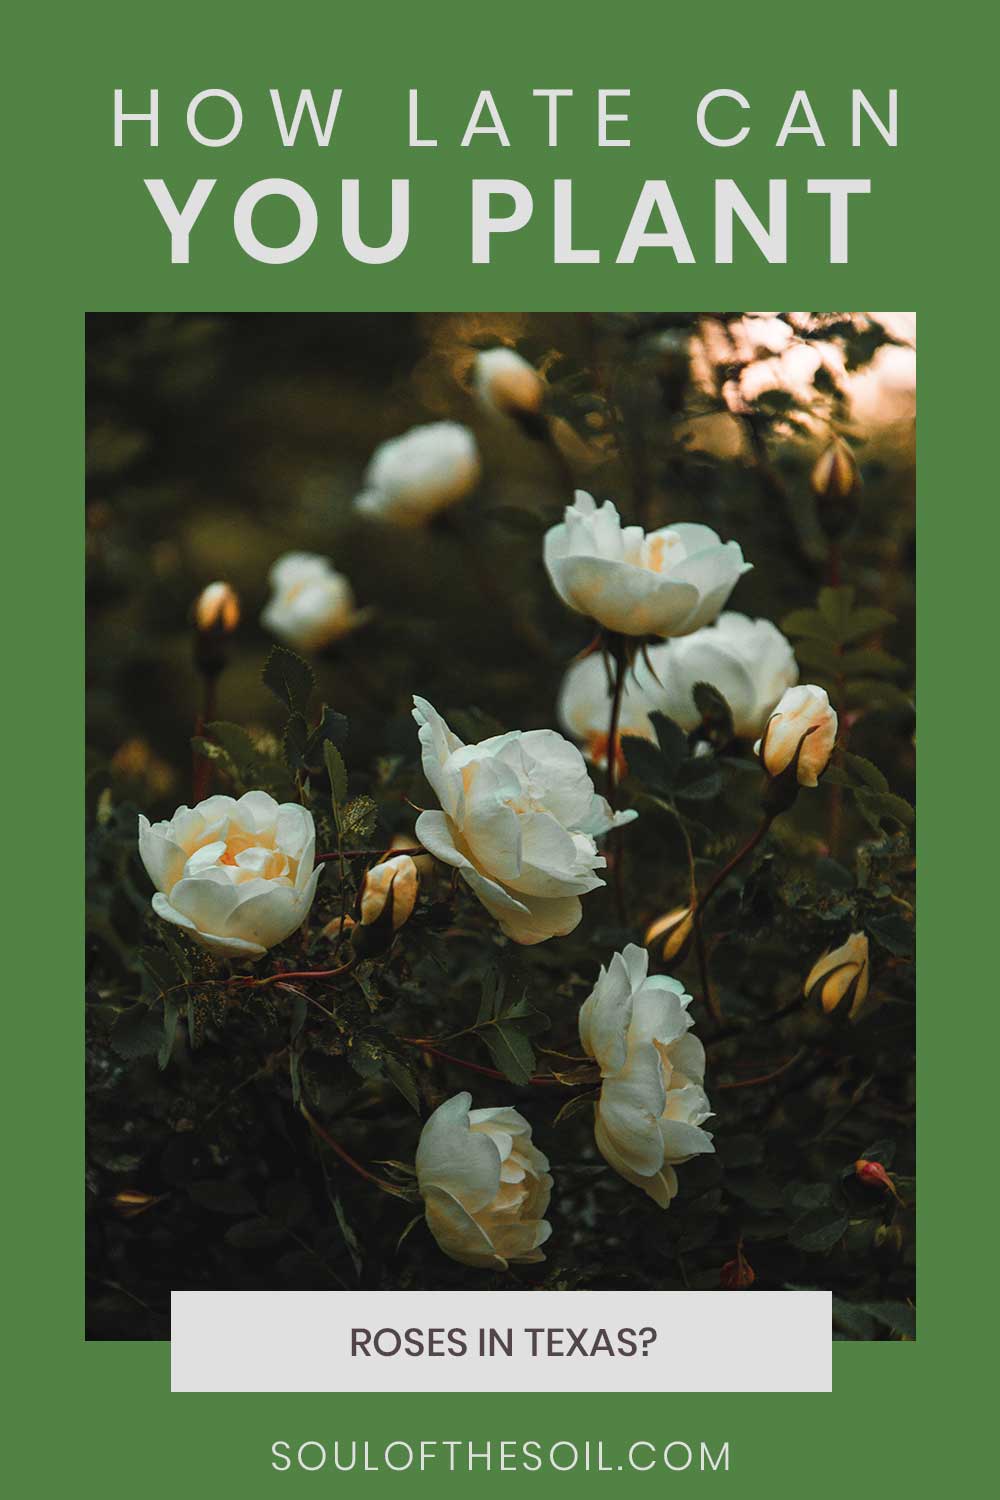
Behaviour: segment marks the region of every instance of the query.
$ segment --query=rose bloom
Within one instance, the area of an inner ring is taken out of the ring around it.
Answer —
[[[360,900],[361,923],[366,926],[376,923],[382,915],[387,902],[391,900],[391,919],[393,931],[401,928],[412,914],[418,896],[419,882],[417,867],[411,855],[400,854],[381,861],[366,872],[362,885]]]
[[[545,384],[533,365],[511,348],[500,346],[476,354],[472,369],[473,390],[485,406],[510,416],[535,415],[540,411],[545,393]]]
[[[826,768],[836,742],[838,726],[838,719],[825,690],[817,686],[806,684],[792,687],[785,691],[767,722],[761,739],[756,742],[754,749],[770,777],[777,777],[792,763],[801,745],[797,769],[797,782],[804,787],[816,787],[819,777]]]
[[[572,736],[582,744],[584,756],[595,766],[603,768],[607,764],[612,695],[608,664],[601,652],[594,652],[570,665],[561,684],[557,706],[559,720]],[[662,689],[640,657],[626,676],[619,719],[619,767],[625,766],[620,741],[622,736],[634,736],[655,742],[656,737],[649,715],[655,711],[666,712]],[[659,674],[657,663],[662,658],[663,646],[651,648],[649,655],[655,671]]]
[[[270,569],[269,578],[272,594],[261,615],[262,626],[288,645],[303,650],[318,650],[347,634],[359,624],[364,615],[355,610],[353,592],[346,578],[334,569],[328,559],[316,554],[301,552],[290,552],[277,559]]]
[[[603,1076],[595,1123],[595,1142],[608,1164],[626,1180],[643,1189],[659,1206],[666,1208],[679,1189],[675,1168],[697,1154],[714,1153],[711,1135],[701,1127],[712,1114],[703,1088],[705,1056],[701,1042],[689,1032],[694,1024],[687,1012],[691,999],[678,981],[664,975],[648,975],[648,952],[632,943],[612,958],[579,1013],[579,1033],[585,1052],[597,1062]]]
[[[580,896],[605,884],[596,873],[607,864],[594,843],[596,836],[634,820],[635,810],[613,813],[605,799],[596,794],[580,751],[553,730],[515,731],[465,746],[428,701],[415,696],[414,718],[419,726],[423,771],[441,803],[441,811],[423,811],[416,823],[416,837],[432,855],[456,869],[508,937],[521,944],[534,944],[572,931],[582,919]]]
[[[654,667],[662,685],[660,706],[663,712],[689,733],[701,720],[693,695],[694,686],[703,681],[722,693],[732,713],[735,733],[740,738],[752,739],[760,735],[771,711],[787,688],[797,681],[798,669],[790,643],[770,621],[751,619],[740,613],[724,612],[714,624],[655,650]]]
[[[144,815],[139,815],[139,854],[156,891],[151,902],[156,915],[184,929],[191,938],[220,957],[255,959],[296,931],[305,919],[314,899],[320,868],[314,869],[315,834],[312,814],[296,803],[279,804],[264,791],[254,790],[236,800],[223,794],[209,797],[192,808],[181,806],[171,819],[151,824]]]
[[[818,998],[824,1011],[829,1014],[836,1010],[846,998],[850,997],[849,1015],[853,1016],[867,997],[869,985],[869,946],[867,936],[861,931],[850,935],[842,945],[825,953],[814,965],[805,981],[804,994],[808,1000]]]
[[[478,450],[472,431],[450,420],[414,427],[402,435],[380,445],[371,458],[364,477],[364,488],[354,501],[357,511],[374,518],[404,526],[419,526],[439,511],[454,504],[466,496],[479,480],[481,466]]]
[[[507,1270],[509,1262],[536,1262],[545,1259],[540,1247],[550,1237],[551,1225],[544,1219],[553,1186],[547,1158],[532,1144],[530,1125],[515,1108],[501,1107],[470,1110],[471,1095],[464,1091],[441,1104],[424,1124],[416,1154],[417,1182],[424,1201],[427,1224],[442,1251],[456,1261],[485,1269]]]
[[[598,507],[590,494],[577,490],[574,504],[566,508],[564,521],[546,531],[543,558],[555,591],[570,608],[593,619],[608,630],[630,636],[684,636],[714,621],[738,579],[749,567],[737,542],[722,543],[716,532],[705,526],[684,522],[646,534],[639,526],[622,527],[616,506],[609,501]]]

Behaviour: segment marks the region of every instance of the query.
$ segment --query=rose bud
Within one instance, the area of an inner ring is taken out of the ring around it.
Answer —
[[[364,476],[364,489],[353,501],[357,511],[374,519],[415,528],[429,521],[433,515],[463,499],[478,482],[481,467],[478,449],[472,432],[460,424],[444,421],[414,427],[407,432],[380,445],[372,456]]]
[[[472,374],[473,389],[483,405],[495,411],[522,421],[532,436],[544,435],[544,428],[540,424],[540,414],[545,392],[545,383],[533,366],[513,349],[501,346],[478,353],[474,360]]]
[[[418,894],[419,878],[414,860],[409,855],[397,855],[372,866],[366,873],[363,881],[360,900],[362,926],[374,926],[388,912],[386,920],[392,931],[398,931],[412,915]]]
[[[238,595],[229,583],[222,581],[215,581],[204,588],[195,603],[195,622],[198,630],[205,633],[218,632],[225,635],[233,633],[240,622],[240,605]]]
[[[830,1014],[846,1003],[847,1013],[853,1016],[867,997],[869,985],[869,948],[867,936],[862,931],[850,935],[844,944],[822,955],[812,968],[805,982],[804,991],[807,1001],[818,999],[825,1013]]]
[[[676,959],[681,961],[688,951],[693,933],[694,914],[691,906],[674,909],[652,923],[647,929],[644,940],[646,946],[651,947],[662,939],[662,959],[667,962]]]
[[[470,1110],[471,1096],[465,1091],[444,1102],[428,1119],[421,1133],[415,1160],[418,1186],[424,1201],[427,1225],[444,1254],[461,1263],[488,1270],[506,1270],[510,1262],[525,1263],[545,1260],[541,1248],[552,1232],[545,1216],[553,1187],[547,1158],[533,1145],[530,1124],[515,1108],[499,1107]]]
[[[712,1113],[704,1088],[705,1051],[691,1030],[694,1023],[687,1011],[691,1001],[679,981],[665,975],[649,975],[647,951],[630,943],[602,969],[592,992],[580,1009],[578,1024],[582,1047],[600,1068],[602,1083],[595,1114],[595,1143],[611,1169],[639,1188],[664,1209],[678,1193],[677,1167],[697,1155],[714,1152],[711,1133],[702,1128]]]
[[[794,768],[794,779],[798,786],[815,787],[829,762],[837,737],[838,719],[825,690],[815,685],[806,684],[787,688],[767,722],[762,738],[755,743],[754,750],[772,780]]]
[[[289,552],[277,559],[268,575],[272,594],[261,615],[261,625],[281,641],[300,650],[319,650],[344,636],[357,627],[367,615],[355,609],[353,592],[347,579],[324,556],[302,552]]]
[[[312,813],[296,803],[279,804],[266,791],[251,790],[237,800],[225,795],[212,795],[192,808],[181,805],[171,819],[152,824],[139,814],[139,855],[156,890],[151,903],[156,916],[181,928],[186,936],[217,956],[246,960],[259,959],[270,948],[285,940],[303,924],[312,905],[322,867],[314,867],[315,833]]]
[[[861,479],[854,455],[848,444],[838,437],[833,439],[821,454],[812,471],[810,483],[816,498],[818,520],[829,540],[836,541],[845,534],[857,517]]]
[[[569,608],[596,621],[608,631],[622,635],[669,637],[687,635],[715,621],[740,576],[749,569],[737,542],[723,543],[715,532],[704,525],[681,523],[646,533],[639,526],[622,526],[618,510],[610,500],[598,507],[590,494],[578,489],[572,505],[566,508],[563,522],[549,529],[544,536],[544,562],[554,589]]]
[[[111,1200],[111,1206],[120,1217],[127,1219],[136,1217],[163,1200],[164,1195],[152,1195],[137,1189],[121,1189]]]
[[[720,1287],[725,1290],[739,1290],[751,1288],[756,1279],[756,1274],[743,1252],[740,1245],[735,1258],[725,1263],[721,1269],[720,1276]]]
[[[882,1163],[871,1159],[860,1158],[855,1163],[855,1173],[859,1181],[868,1186],[881,1188],[889,1192],[900,1202],[902,1201],[892,1178]]]

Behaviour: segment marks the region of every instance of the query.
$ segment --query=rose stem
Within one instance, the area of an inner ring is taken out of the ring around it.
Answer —
[[[727,1090],[761,1085],[773,1081],[789,1070],[806,1055],[807,1047],[802,1047],[793,1055],[769,1073],[748,1079],[714,1084],[714,1091]]]
[[[498,1070],[463,1059],[439,1049],[423,1039],[403,1037],[399,1039],[406,1044],[420,1049],[441,1060],[481,1075],[510,1082],[506,1075]],[[526,1082],[533,1086],[563,1087],[572,1086],[563,1084],[556,1078],[543,1075],[533,1075]]]
[[[201,707],[195,721],[194,734],[197,738],[203,737],[206,725],[216,718],[216,696],[217,674],[203,671],[199,674],[201,678]],[[192,779],[193,783],[192,798],[194,805],[203,800],[208,794],[211,775],[211,761],[195,749],[193,757]]]
[[[614,811],[617,788],[619,726],[625,682],[628,665],[628,652],[624,638],[619,635],[611,635],[608,640],[608,648],[615,663],[615,674],[612,697],[607,750],[607,764],[606,797],[610,808]],[[624,850],[620,839],[615,838],[613,831],[609,841],[612,864],[614,898],[618,918],[623,926],[627,922],[624,895]]]
[[[281,971],[259,978],[250,975],[233,977],[227,982],[234,985],[241,985],[247,988],[260,988],[283,981],[297,979],[326,978],[342,974],[352,967],[353,959],[347,963],[336,968],[313,970]]]
[[[722,1024],[721,1011],[711,989],[702,925],[705,909],[720,886],[738,865],[749,856],[765,836],[774,820],[773,815],[765,815],[756,831],[712,880],[703,896],[696,903],[693,915],[694,932],[704,1000],[716,1024]]]
[[[388,1191],[395,1191],[392,1186],[367,1169],[347,1152],[319,1123],[304,1104],[300,1104],[300,1111],[314,1133],[347,1165],[365,1180]]]

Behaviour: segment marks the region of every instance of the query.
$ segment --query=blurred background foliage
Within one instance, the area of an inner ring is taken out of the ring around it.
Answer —
[[[434,805],[420,775],[410,695],[426,695],[468,740],[505,728],[553,727],[561,674],[591,636],[586,621],[562,609],[542,570],[541,539],[579,484],[647,528],[685,519],[737,539],[751,563],[729,607],[781,623],[831,582],[831,557],[808,482],[813,463],[835,432],[852,444],[863,478],[860,512],[837,564],[858,605],[885,608],[895,619],[872,645],[895,663],[843,692],[852,750],[878,767],[893,795],[914,799],[914,321],[906,314],[95,315],[88,324],[88,1281],[91,1337],[165,1337],[170,1287],[461,1287],[487,1284],[568,1287],[832,1287],[836,1337],[881,1338],[913,1335],[913,829],[830,786],[802,795],[755,861],[719,893],[711,921],[711,967],[724,1022],[712,1025],[690,957],[681,968],[706,1045],[717,1154],[680,1167],[681,1194],[666,1214],[602,1165],[587,1107],[553,1120],[570,1094],[478,1076],[398,1039],[450,1034],[474,1020],[485,976],[501,971],[550,1023],[534,1041],[539,1069],[565,1067],[543,1048],[579,1054],[575,1014],[609,954],[688,896],[688,838],[701,882],[723,863],[754,826],[758,776],[727,766],[710,794],[670,816],[642,803],[642,779],[627,781],[623,798],[643,809],[628,838],[624,927],[606,890],[588,897],[578,931],[529,950],[512,950],[480,907],[437,872],[425,881],[420,908],[390,953],[323,999],[335,1018],[315,1027],[296,998],[271,993],[229,1006],[191,999],[165,1037],[155,978],[163,941],[135,849],[136,811],[163,818],[191,797],[191,736],[200,701],[192,655],[191,604],[204,584],[222,577],[238,589],[244,614],[219,691],[218,712],[273,748],[285,718],[260,676],[271,641],[258,623],[272,561],[291,548],[324,553],[349,579],[368,623],[312,660],[320,702],[347,716],[350,791],[377,801],[372,853],[413,828],[411,804]],[[509,1099],[528,1115],[555,1176],[547,1261],[493,1278],[446,1261],[420,1222],[407,1169],[427,1110],[465,1086],[478,1106]],[[471,425],[483,456],[483,479],[473,495],[443,519],[415,532],[375,526],[351,509],[373,447],[414,424],[446,417]],[[862,924],[872,940],[872,995],[850,1026],[793,1003],[816,956]],[[476,348],[515,346],[548,381],[544,437],[480,407],[467,386]],[[315,1115],[395,1192],[368,1184],[320,1146],[298,1107],[303,1091]],[[306,940],[311,963],[334,962],[320,925],[339,908],[336,876],[328,868]],[[853,1167],[864,1156],[894,1172],[897,1192],[861,1180]],[[826,681],[809,646],[788,623],[806,681]],[[474,1035],[453,1048],[481,1067],[492,1058]],[[164,963],[197,966],[205,957],[175,952]]]

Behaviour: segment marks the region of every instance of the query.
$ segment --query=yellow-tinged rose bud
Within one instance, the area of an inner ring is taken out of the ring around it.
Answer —
[[[403,926],[412,914],[418,894],[419,878],[414,860],[409,855],[397,855],[381,862],[368,870],[365,876],[361,893],[361,926],[371,926],[383,919],[388,906],[388,920],[394,932]]]
[[[203,589],[195,604],[195,622],[200,632],[230,634],[237,628],[240,618],[240,605],[238,595],[229,583],[215,580]]]
[[[846,1004],[849,1013],[852,1017],[867,997],[869,985],[869,948],[867,936],[861,931],[850,935],[844,944],[826,953],[816,962],[805,981],[804,992],[807,1000],[818,999],[824,1011],[829,1014]]]
[[[838,719],[825,690],[815,685],[803,684],[786,690],[766,724],[762,738],[753,747],[772,781],[788,771],[789,780],[800,786],[815,787],[828,764],[837,739]]]
[[[477,353],[473,366],[473,387],[483,404],[507,415],[517,417],[536,416],[541,409],[545,392],[545,383],[532,364],[512,349],[501,346]]]
[[[853,452],[847,443],[837,436],[821,453],[812,471],[810,483],[817,501],[817,517],[829,540],[838,541],[850,527],[858,515],[858,498],[861,487],[861,478]]]
[[[644,941],[646,947],[652,947],[662,940],[662,959],[666,961],[683,958],[687,951],[693,934],[694,913],[691,907],[680,907],[669,912],[652,923],[647,929]]]
[[[123,1218],[130,1218],[138,1216],[161,1201],[164,1195],[152,1195],[137,1189],[123,1189],[114,1195],[111,1201],[112,1207]]]

